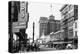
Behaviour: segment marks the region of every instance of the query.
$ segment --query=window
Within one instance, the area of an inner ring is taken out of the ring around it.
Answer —
[[[73,11],[71,12],[70,13],[70,17],[74,16],[74,11]]]
[[[75,35],[77,38],[77,31],[75,31]]]
[[[78,9],[75,9],[74,12],[75,13],[74,16],[75,16],[74,20],[77,20],[78,18]]]
[[[69,17],[69,13],[67,13],[65,18],[68,19]]]
[[[74,9],[74,5],[70,5],[70,10]]]
[[[69,27],[73,26],[73,21],[70,21],[68,24]]]
[[[77,22],[75,22],[75,28],[77,28]]]

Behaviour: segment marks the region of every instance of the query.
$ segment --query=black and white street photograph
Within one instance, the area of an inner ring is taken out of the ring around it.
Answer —
[[[8,4],[8,52],[11,53],[21,53],[34,52],[49,51],[54,51],[65,50],[69,50],[78,49],[78,37],[77,32],[78,34],[78,30],[77,27],[78,29],[77,23],[78,25],[78,5],[74,4],[63,4],[57,3],[51,2],[53,3],[42,2],[38,2],[22,1],[9,1]]]

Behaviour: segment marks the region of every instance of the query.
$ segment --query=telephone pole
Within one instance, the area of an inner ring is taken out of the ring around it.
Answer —
[[[33,21],[33,44],[34,42],[34,33],[35,23]]]

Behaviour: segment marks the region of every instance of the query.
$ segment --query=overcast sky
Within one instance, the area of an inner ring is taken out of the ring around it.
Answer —
[[[28,25],[28,30],[27,28],[26,33],[28,33],[28,37],[33,37],[32,33],[33,35],[33,22],[35,22],[35,39],[39,37],[39,21],[40,17],[48,17],[53,14],[55,17],[55,19],[60,20],[61,18],[60,11],[59,11],[63,5],[64,4],[59,4],[51,3],[41,3],[37,2],[39,3],[35,2],[29,2],[28,7],[29,17],[30,15]],[[51,9],[51,4],[52,4],[52,8]]]

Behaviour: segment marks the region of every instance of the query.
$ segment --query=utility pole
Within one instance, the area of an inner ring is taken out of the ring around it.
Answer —
[[[33,44],[34,42],[34,30],[35,26],[34,28],[35,24],[33,21]]]

